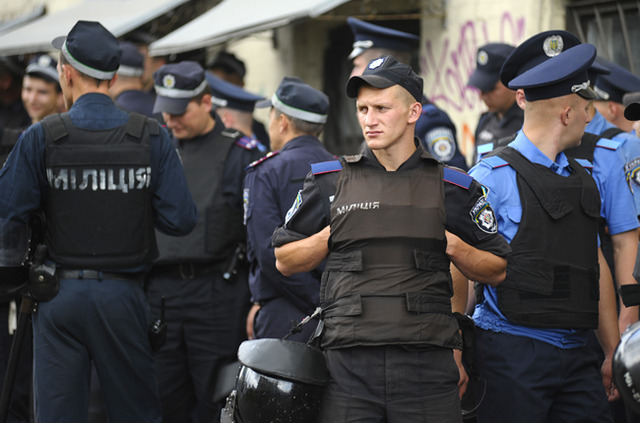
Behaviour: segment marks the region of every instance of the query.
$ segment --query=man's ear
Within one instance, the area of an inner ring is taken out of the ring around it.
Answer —
[[[562,110],[560,118],[562,123],[564,126],[568,126],[569,123],[573,113],[573,109],[569,106],[565,106]]]
[[[290,124],[290,120],[288,116],[282,113],[278,116],[278,123],[277,121],[279,132],[281,133],[285,133],[289,128]]]
[[[409,116],[408,123],[416,123],[419,118],[421,114],[422,110],[422,106],[420,102],[414,102],[410,107],[409,112]]]

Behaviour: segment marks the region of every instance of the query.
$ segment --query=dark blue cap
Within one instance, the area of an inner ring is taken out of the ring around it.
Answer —
[[[371,60],[361,75],[357,76],[352,76],[347,83],[347,95],[352,98],[356,98],[362,85],[366,84],[381,89],[390,87],[394,85],[399,85],[408,91],[417,101],[421,101],[423,96],[423,79],[413,71],[411,67],[403,63],[399,62],[392,56],[388,56]]]
[[[418,42],[420,38],[415,35],[369,23],[353,17],[348,17],[347,21],[354,35],[353,49],[348,58],[352,59],[363,53],[366,49],[373,48],[383,48],[396,51],[410,51]]]
[[[501,68],[506,59],[516,47],[505,43],[490,43],[479,47],[476,58],[476,67],[467,84],[476,88],[483,92],[493,91],[499,79]]]
[[[625,106],[624,115],[627,120],[634,121],[640,120],[640,91],[628,93],[623,96],[623,103]]]
[[[273,107],[288,116],[312,123],[325,123],[329,109],[329,99],[327,95],[305,83],[298,78],[294,77],[284,77],[270,100],[259,101],[256,105],[257,108]]]
[[[640,91],[640,78],[622,67],[614,63],[601,58],[597,58],[596,63],[603,66],[609,70],[609,74],[599,75],[595,83],[594,90],[601,100],[617,102],[622,104],[624,95],[631,92]]]
[[[119,75],[130,77],[141,77],[144,72],[144,63],[145,59],[143,54],[142,54],[134,43],[124,41],[126,42],[121,42],[122,54],[119,67],[117,73]]]
[[[569,32],[561,30],[552,30],[539,33],[522,42],[509,56],[505,61],[500,72],[500,79],[505,86],[509,86],[510,81],[530,69],[570,48],[581,44],[580,40],[574,35]]]
[[[63,56],[73,68],[88,76],[101,80],[111,80],[119,67],[122,52],[118,39],[98,22],[90,21],[78,21],[67,35],[55,38],[52,42],[53,47],[60,49]]]
[[[207,64],[206,68],[211,70],[219,68],[223,70],[224,72],[238,75],[240,78],[244,78],[246,73],[246,68],[244,62],[239,59],[232,53],[223,51],[219,53]]]
[[[25,70],[27,76],[34,76],[45,80],[46,81],[59,84],[59,75],[57,71],[57,61],[50,56],[45,54],[34,57]]]
[[[156,100],[154,106],[153,113],[162,112],[177,115],[182,115],[185,111],[190,101],[206,90],[208,85],[203,68],[199,63],[192,61],[182,61],[182,62],[167,64],[160,67],[153,75],[156,94]]]
[[[596,48],[590,44],[581,44],[566,50],[523,73],[509,82],[509,89],[524,89],[526,101],[533,101],[558,97],[574,93],[588,99],[597,99],[596,95],[590,87],[588,76],[588,70],[596,58]]]
[[[209,72],[205,72],[205,77],[211,89],[212,103],[214,107],[224,107],[247,112],[253,112],[256,101],[265,99],[263,97],[253,94],[236,85],[223,80]]]

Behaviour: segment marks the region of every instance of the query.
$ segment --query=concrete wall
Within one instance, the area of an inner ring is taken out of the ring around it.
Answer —
[[[477,48],[489,42],[504,42],[516,45],[536,33],[544,30],[565,28],[565,8],[562,0],[448,0],[445,8],[434,7],[434,0],[423,0],[422,37],[420,51],[420,70],[425,82],[425,94],[436,104],[448,112],[458,129],[458,137],[463,153],[469,158],[474,145],[473,135],[479,116],[485,109],[476,89],[465,86],[475,66]]]

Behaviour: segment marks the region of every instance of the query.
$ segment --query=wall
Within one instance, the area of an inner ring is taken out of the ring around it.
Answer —
[[[466,86],[467,81],[475,68],[477,48],[489,42],[504,42],[516,45],[538,32],[550,29],[565,29],[565,10],[562,0],[521,0],[516,2],[508,0],[449,0],[444,9],[444,16],[429,16],[433,1],[424,0],[420,54],[420,70],[425,82],[425,95],[448,113],[456,125],[461,151],[469,158],[474,148],[473,136],[479,116],[485,109],[477,90]]]

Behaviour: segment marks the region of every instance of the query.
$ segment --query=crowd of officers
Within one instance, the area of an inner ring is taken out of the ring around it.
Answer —
[[[480,47],[468,85],[477,88],[488,111],[481,116],[475,133],[476,149],[468,164],[457,145],[455,126],[446,113],[423,96],[423,80],[408,64],[419,37],[348,17],[354,37],[351,74],[344,94],[354,99],[364,141],[361,151],[339,158],[325,149],[320,139],[330,108],[328,96],[294,76],[284,76],[273,95],[266,99],[243,89],[246,68],[239,58],[224,51],[204,66],[194,61],[169,62],[147,56],[144,36],[118,40],[98,22],[79,21],[67,35],[52,41],[56,54],[34,55],[26,67],[13,58],[0,58],[0,153],[5,163],[0,174],[0,266],[9,267],[29,263],[29,223],[35,214],[45,221],[40,243],[47,247],[46,261],[55,268],[55,296],[38,301],[32,315],[33,333],[23,345],[9,408],[9,422],[219,422],[239,344],[250,338],[271,338],[310,342],[322,347],[330,377],[317,419],[323,422],[461,422],[464,416],[482,422],[626,422],[637,418],[622,402],[612,378],[612,356],[623,331],[638,320],[638,308],[620,303],[616,288],[636,284],[633,273],[637,253],[640,203],[640,141],[632,126],[640,117],[640,79],[618,65],[598,58],[594,47],[561,30],[540,32],[517,46],[494,42]],[[12,338],[12,317],[21,295],[5,280],[0,305],[0,360],[6,364]],[[464,314],[474,318],[475,354],[464,356],[469,333],[460,333]],[[266,126],[252,118],[255,107],[270,109]]]

